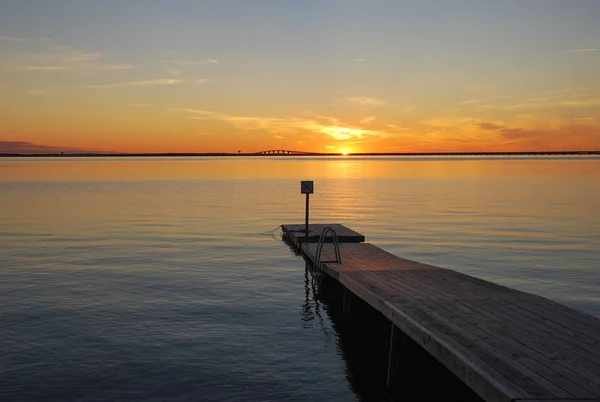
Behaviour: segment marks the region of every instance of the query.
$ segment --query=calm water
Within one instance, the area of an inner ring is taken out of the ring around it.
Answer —
[[[9,401],[27,400],[130,401],[362,400],[385,398],[379,382],[358,378],[347,362],[353,357],[340,347],[339,334],[323,306],[314,300],[305,284],[304,262],[278,239],[264,233],[284,223],[303,223],[304,198],[299,192],[299,180],[315,179],[315,193],[311,199],[313,222],[340,222],[365,234],[369,241],[397,255],[460,271],[547,297],[600,317],[600,158],[465,159],[403,158],[378,159],[370,158],[301,159],[273,158],[0,159],[0,400]]]

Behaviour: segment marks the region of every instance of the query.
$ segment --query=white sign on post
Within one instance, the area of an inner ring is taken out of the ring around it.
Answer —
[[[301,181],[301,194],[312,194],[314,191],[314,182],[312,181]]]

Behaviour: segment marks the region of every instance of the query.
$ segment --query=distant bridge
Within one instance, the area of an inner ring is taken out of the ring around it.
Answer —
[[[313,152],[306,152],[291,150],[279,150],[275,149],[277,150],[266,150],[254,153],[256,154],[254,155],[303,155],[316,154]]]

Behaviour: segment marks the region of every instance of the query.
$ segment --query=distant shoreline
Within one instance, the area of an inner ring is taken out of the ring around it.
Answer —
[[[282,156],[289,157],[320,156],[324,157],[335,156],[343,157],[346,156],[405,156],[409,157],[422,156],[579,156],[600,155],[600,151],[547,151],[525,152],[428,152],[412,153],[408,152],[382,153],[351,153],[347,154],[339,153],[318,153],[291,151],[265,151],[253,153],[46,153],[33,153],[29,154],[17,153],[0,153],[0,157],[265,157]]]

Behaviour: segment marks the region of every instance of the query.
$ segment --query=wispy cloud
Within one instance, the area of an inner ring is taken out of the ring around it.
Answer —
[[[370,116],[360,120],[361,125],[362,124],[367,124],[372,122],[377,118],[374,116]]]
[[[474,100],[469,100],[463,101],[458,103],[459,106],[466,106],[470,105],[477,104],[481,103],[481,100],[473,99]]]
[[[406,127],[401,126],[394,124],[387,124],[385,127],[391,131],[395,131],[397,132],[410,130]]]
[[[198,79],[188,80],[176,78],[159,78],[159,79],[136,81],[121,82],[102,84],[95,84],[82,86],[85,88],[101,88],[108,89],[130,87],[150,87],[154,86],[175,85],[179,84],[198,85],[203,85],[209,81],[206,79]]]
[[[362,139],[367,134],[371,134],[373,131],[341,126],[327,126],[319,128],[319,131],[323,133],[336,140],[340,140],[341,141],[345,140]]]
[[[0,36],[0,41],[15,42],[24,42],[28,40],[27,38],[18,37]]]
[[[27,94],[32,95],[39,95],[43,94],[47,92],[47,90],[43,89],[32,89],[27,91]]]
[[[478,127],[484,130],[492,131],[499,130],[504,128],[503,126],[491,123],[486,122],[482,122],[477,124]]]
[[[364,58],[355,58],[351,60],[355,61],[366,61],[366,59]]]
[[[560,102],[560,105],[564,106],[577,107],[577,106],[581,107],[600,106],[600,98],[589,98],[587,99],[573,99],[567,100]]]
[[[156,86],[165,85],[169,85],[178,84],[184,81],[179,79],[165,78],[160,78],[160,79],[137,81],[124,82],[104,84],[96,84],[83,86],[86,88],[112,88],[133,87]]]
[[[597,139],[600,135],[600,128],[597,126],[583,125],[571,125],[567,126],[522,128],[520,127],[512,128],[507,128],[500,131],[501,136],[507,141],[522,149],[538,149],[542,145],[544,149],[577,150],[583,150],[597,147]]]
[[[567,50],[566,52],[572,53],[575,52],[589,52],[598,51],[598,49],[594,48],[585,48],[581,49],[575,49]]]
[[[467,125],[476,124],[476,119],[471,117],[458,117],[448,118],[441,117],[422,121],[421,123],[428,127],[441,128],[454,128],[463,125]]]
[[[544,145],[545,149],[586,149],[593,138],[597,138],[600,133],[600,127],[594,124],[596,119],[592,117],[574,118],[574,123],[593,123],[591,124],[578,124],[547,126],[530,126],[524,127],[503,125],[494,123],[484,122],[476,124],[481,129],[497,133],[501,138],[514,144],[518,144],[520,149],[537,149],[540,145]]]
[[[313,134],[320,134],[328,138],[340,141],[365,141],[387,137],[388,133],[383,131],[362,129],[348,124],[343,123],[334,118],[326,116],[318,116],[311,118],[290,118],[270,117],[248,116],[239,116],[199,109],[166,109],[172,112],[182,112],[187,113],[189,119],[198,120],[217,120],[226,122],[241,130],[264,130],[280,136],[284,133],[295,133],[302,131]]]
[[[387,102],[383,100],[377,98],[365,97],[352,97],[348,99],[351,102],[363,105],[374,106],[382,106],[387,104]]]
[[[64,66],[23,66],[22,70],[27,71],[54,71],[63,70],[67,68]]]
[[[277,139],[285,139],[285,137],[280,135],[274,135],[273,137]]]
[[[132,64],[120,62],[108,62],[109,56],[98,52],[86,51],[58,43],[48,38],[30,38],[0,37],[0,68],[5,70],[14,71],[44,72],[95,71],[127,70],[135,68]]]
[[[101,53],[95,52],[87,52],[74,50],[69,52],[61,53],[60,58],[62,62],[69,63],[81,63],[85,62],[96,61],[101,58]],[[50,57],[55,57],[55,55],[50,55]]]
[[[150,104],[130,104],[125,106],[132,107],[149,107],[153,105]]]
[[[123,70],[130,70],[135,68],[136,67],[132,64],[125,63],[123,64],[99,64],[90,66],[91,68],[96,69],[108,71]]]
[[[214,64],[218,64],[219,62],[218,60],[214,59],[207,59],[203,60],[173,60],[161,61],[160,64],[183,65],[199,65]]]
[[[582,91],[574,91],[565,89],[546,91],[536,93],[532,93],[527,96],[520,96],[516,98],[508,97],[489,98],[484,100],[477,101],[465,101],[458,104],[462,107],[471,106],[472,110],[476,112],[502,110],[514,111],[535,110],[554,110],[558,108],[562,108],[593,107],[600,106],[600,98],[594,90]]]

